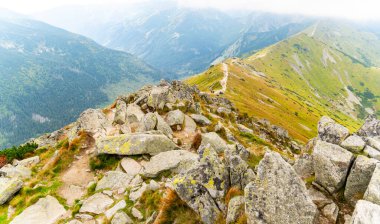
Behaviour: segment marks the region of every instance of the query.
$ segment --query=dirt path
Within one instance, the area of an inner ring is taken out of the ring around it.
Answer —
[[[222,80],[221,79],[220,83],[222,87],[222,89],[217,91],[216,94],[224,93],[227,89],[227,84],[229,75],[228,66],[226,63],[222,63],[222,65],[224,76]]]

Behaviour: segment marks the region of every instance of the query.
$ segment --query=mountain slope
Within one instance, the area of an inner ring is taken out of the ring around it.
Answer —
[[[152,82],[160,74],[151,67],[135,57],[126,53],[107,49],[88,39],[48,25],[37,21],[18,18],[0,19],[0,147],[20,143],[33,136],[53,130],[72,121],[83,109],[107,103],[118,94],[125,92],[125,89],[120,89],[120,85],[128,86],[131,91],[148,82]]]
[[[230,59],[224,62],[228,68],[227,88],[224,94],[229,99],[233,101],[240,110],[260,118],[266,118],[275,124],[283,126],[296,138],[305,141],[316,133],[316,124],[321,116],[327,114],[352,129],[357,127],[359,118],[365,118],[367,111],[380,110],[380,104],[378,100],[380,93],[378,86],[380,82],[380,69],[367,67],[351,57],[307,35],[302,33],[263,50],[245,59]],[[221,88],[219,84],[223,77],[223,64],[218,64],[200,75],[187,79],[188,83],[199,86],[202,91],[214,91]]]

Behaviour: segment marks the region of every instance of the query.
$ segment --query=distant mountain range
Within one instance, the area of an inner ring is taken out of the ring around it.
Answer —
[[[117,95],[135,90],[144,84],[153,82],[162,77],[161,73],[136,57],[124,52],[107,49],[82,36],[33,20],[8,13],[0,18],[0,148],[21,143],[31,137],[48,132],[71,122],[86,108],[99,106],[108,103]]]

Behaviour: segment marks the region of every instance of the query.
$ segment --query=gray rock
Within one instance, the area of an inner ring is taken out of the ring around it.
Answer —
[[[316,204],[319,209],[321,209],[327,205],[333,203],[333,201],[325,196],[324,194],[317,190],[312,187],[308,190],[308,192],[310,197],[314,204]]]
[[[49,195],[44,198],[41,198],[34,204],[25,209],[22,213],[15,217],[9,224],[26,224],[24,223],[33,224],[42,224],[40,223],[49,224],[53,224],[61,218],[66,212],[65,208],[59,203],[57,199]]]
[[[226,223],[229,224],[236,223],[238,218],[243,214],[244,214],[244,207],[245,203],[244,198],[243,196],[237,196],[233,198],[232,198],[229,203],[228,206],[228,210],[226,218]]]
[[[96,187],[96,191],[101,190],[108,189],[113,190],[126,189],[131,181],[133,177],[125,173],[117,171],[110,171],[106,173],[105,173],[104,177],[98,182]]]
[[[375,149],[370,146],[367,145],[364,150],[364,152],[367,156],[368,154],[368,157],[373,158],[377,160],[380,160],[380,151],[379,151]]]
[[[366,138],[368,145],[372,147],[377,150],[380,150],[380,136],[375,136],[377,137],[368,137]]]
[[[228,147],[226,143],[217,133],[213,132],[208,132],[210,133],[206,133],[202,134],[202,137],[201,148],[206,146],[209,145],[213,148],[219,153],[223,152],[226,150],[228,150]]]
[[[340,144],[350,134],[348,129],[341,125],[336,123],[335,121],[330,118],[326,116],[323,116],[320,120],[318,124],[318,135],[319,139],[320,139],[327,142],[335,144]]]
[[[84,224],[80,221],[75,219],[70,221],[66,224]]]
[[[143,168],[138,162],[131,158],[123,158],[120,163],[121,166],[126,173],[131,176],[134,176],[141,173],[143,170]]]
[[[15,159],[12,164],[14,165],[12,166],[19,166],[30,167],[39,163],[40,161],[39,156],[35,156],[33,157],[27,158],[23,160],[19,161]]]
[[[364,140],[360,137],[356,135],[352,135],[344,140],[341,144],[342,147],[352,152],[357,153],[361,152],[364,148],[366,144]]]
[[[376,224],[380,222],[380,206],[376,204],[374,204],[368,201],[360,200],[359,200],[356,205],[355,209],[352,215],[351,222],[349,223],[354,224]]]
[[[316,205],[314,204],[309,196],[305,185],[298,175],[290,165],[284,161],[282,157],[277,152],[267,151],[264,157],[259,163],[256,180],[248,184],[245,189],[245,200],[246,204],[245,209],[248,220],[248,224],[259,223],[314,223],[316,219],[318,212]]]
[[[185,116],[184,127],[184,131],[190,133],[192,133],[196,131],[197,125],[192,118],[186,115]]]
[[[126,207],[126,203],[125,200],[122,200],[120,201],[113,206],[113,207],[109,209],[104,213],[108,220],[109,219],[117,212],[117,211],[125,208]]]
[[[185,168],[197,161],[198,155],[194,153],[184,150],[173,150],[171,151],[163,152],[156,155],[152,157],[148,163],[144,164],[144,171],[143,175],[147,177],[155,177],[162,172],[168,170],[173,170],[178,173]]]
[[[166,123],[167,122],[169,126],[179,125],[183,125],[184,124],[185,116],[183,112],[177,109],[177,110],[172,111],[168,112],[166,119]]]
[[[200,114],[192,114],[190,117],[198,124],[204,126],[210,125],[211,123],[211,121],[207,118],[204,116]]]
[[[378,162],[377,160],[368,158],[364,156],[359,155],[356,159],[352,167],[347,179],[344,195],[346,200],[351,202],[355,204],[357,200],[361,199],[365,192],[371,179],[373,173]]]
[[[155,130],[157,123],[157,118],[155,114],[153,113],[147,113],[145,115],[140,123],[139,130],[140,131],[142,132]]]
[[[376,204],[380,205],[380,164],[378,163],[375,168],[363,198],[366,200]]]
[[[312,155],[313,157],[313,164],[315,172],[315,181],[322,186],[331,193],[336,192],[344,186],[346,178],[348,174],[349,169],[354,158],[353,154],[337,145],[322,141],[318,140],[316,144]]]
[[[117,100],[116,105],[116,109],[114,119],[114,123],[122,125],[125,123],[126,119],[126,113],[127,107],[126,103],[122,100]]]
[[[79,211],[81,213],[89,213],[100,214],[105,212],[114,202],[110,197],[101,193],[96,193],[85,200]]]
[[[240,132],[253,134],[254,133],[253,130],[241,124],[237,124],[237,126]]]
[[[170,138],[172,137],[173,132],[171,128],[160,115],[156,112],[155,114],[157,119],[157,123],[156,128],[157,130],[162,132],[162,133]]]
[[[30,178],[32,173],[30,169],[20,165],[15,167],[9,164],[7,164],[0,169],[0,175],[4,177],[15,178],[21,178],[23,179]]]
[[[78,132],[78,131],[83,130],[88,133],[94,136],[95,137],[100,136],[104,136],[106,132],[106,129],[110,127],[111,126],[111,122],[107,120],[107,119],[104,113],[99,109],[88,109],[82,113],[77,121],[77,125],[71,131],[75,133],[68,134],[72,137],[70,137],[70,141],[75,137]]]
[[[127,120],[129,124],[138,123],[142,120],[145,114],[144,113],[138,105],[134,104],[130,104],[127,106],[126,115],[126,120]]]
[[[358,135],[362,136],[371,137],[376,136],[380,136],[380,120],[376,119],[376,116],[369,116],[365,121],[365,122],[358,132]]]
[[[167,98],[169,94],[169,90],[167,86],[162,87],[160,86],[154,86],[151,91],[149,97],[148,95],[148,100],[147,102],[148,106],[157,109],[162,110],[164,107],[167,101]]]
[[[142,214],[139,210],[134,207],[133,207],[131,211],[132,215],[139,220],[142,220],[143,219],[143,215]]]
[[[114,216],[112,219],[111,224],[132,224],[134,223],[132,219],[124,212],[122,211],[118,211]]]
[[[226,156],[227,163],[228,165],[230,178],[229,176],[231,187],[235,186],[242,190],[243,190],[248,183],[254,180],[255,176],[255,175],[253,171],[245,161],[241,159],[241,157],[237,155],[232,155],[234,156]]]
[[[140,199],[144,192],[148,190],[149,189],[147,184],[146,183],[142,183],[142,186],[138,189],[134,191],[130,192],[129,196],[129,200],[134,201],[132,202],[136,202]]]
[[[338,207],[335,203],[333,203],[326,205],[322,210],[322,214],[332,223],[336,223],[338,216],[339,212],[339,208]]]
[[[151,181],[150,179],[149,188],[148,186],[149,190],[155,191],[159,189],[160,188],[160,184],[156,182],[156,181],[152,179]]]
[[[22,188],[23,184],[23,183],[20,179],[16,178],[0,178],[0,205],[2,205],[6,203],[8,201]]]
[[[134,155],[149,154],[153,155],[161,152],[173,150],[177,149],[177,146],[168,138],[162,134],[135,133],[131,134],[125,134],[117,136],[112,136],[101,138],[96,140],[96,145],[98,153],[124,155]]]
[[[310,177],[315,174],[314,173],[313,160],[311,155],[307,154],[302,154],[301,156],[297,158],[294,165],[293,166],[294,169],[301,178],[306,178]]]

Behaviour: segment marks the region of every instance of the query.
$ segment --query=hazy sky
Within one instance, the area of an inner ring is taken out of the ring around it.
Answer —
[[[380,20],[380,0],[172,0],[178,2],[180,5],[194,7],[212,7],[225,10],[232,9],[247,9],[283,13],[297,13],[309,15],[328,16],[341,17],[353,19],[367,20],[372,19]],[[80,5],[93,4],[107,4],[126,3],[141,2],[147,0],[0,0],[0,8],[6,8],[20,13],[29,14],[41,11],[60,6],[67,5],[82,4]]]

